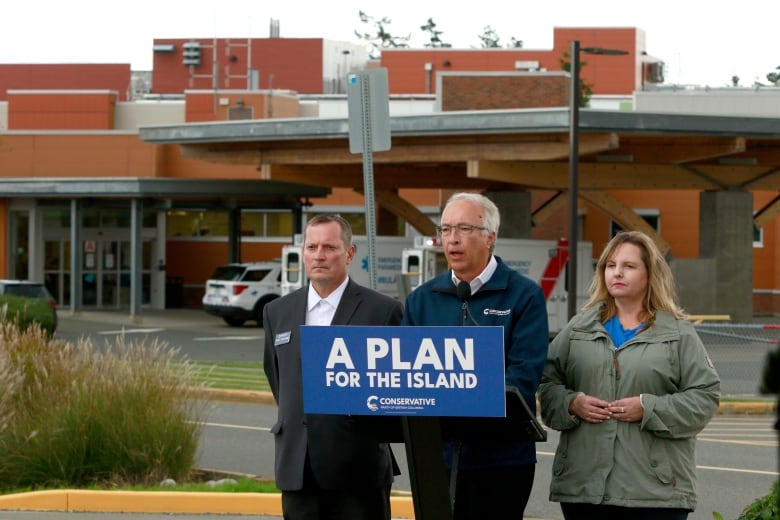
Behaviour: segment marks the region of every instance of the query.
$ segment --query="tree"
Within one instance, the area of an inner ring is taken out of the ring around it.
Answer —
[[[423,45],[428,48],[452,48],[451,44],[443,42],[441,39],[442,31],[436,30],[436,25],[432,18],[428,18],[428,20],[426,24],[419,27],[424,32],[429,33],[429,42]]]
[[[388,32],[387,28],[392,22],[391,18],[385,17],[378,20],[362,11],[359,11],[359,17],[362,24],[369,25],[371,32],[361,32],[355,29],[355,35],[361,40],[365,42],[369,49],[369,56],[374,59],[379,58],[382,48],[408,48],[409,44],[410,36],[402,37],[394,36]]]
[[[481,41],[481,48],[500,48],[500,38],[494,29],[490,25],[483,28],[483,33],[478,37]]]
[[[771,72],[766,75],[767,80],[771,83],[771,84],[776,85],[780,84],[780,74],[777,72]],[[774,70],[779,71],[780,71],[780,66],[779,66]]]
[[[508,45],[509,48],[522,48],[523,46],[523,41],[521,40],[516,39],[515,37],[511,37],[510,42]]]
[[[592,90],[592,86],[585,83],[580,75],[579,81],[580,93],[580,107],[587,107],[593,94]],[[571,56],[569,52],[565,52],[559,62],[562,70],[571,74]],[[580,72],[588,63],[581,60],[580,63]]]
[[[481,48],[498,48],[502,47],[499,36],[495,30],[490,26],[486,26],[483,30],[483,33],[478,37],[481,41]],[[523,48],[523,41],[511,36],[510,43],[506,44],[506,48]]]

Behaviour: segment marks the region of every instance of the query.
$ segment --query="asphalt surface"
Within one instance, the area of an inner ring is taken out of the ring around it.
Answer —
[[[52,490],[0,496],[0,520],[117,520],[121,518],[132,520],[169,520],[173,514],[177,520],[238,520],[250,515],[261,520],[281,518],[280,496],[273,494],[260,494],[157,492],[94,491],[80,490]],[[101,311],[93,312],[82,312],[74,316],[68,311],[60,311],[65,319],[82,319],[92,321],[104,321],[118,326],[143,324],[151,326],[157,326],[195,322],[202,318],[201,310],[145,311],[137,317],[125,313]],[[720,414],[774,414],[774,401],[721,403]],[[272,397],[268,393],[219,390],[210,390],[211,398],[217,400],[273,403]],[[394,497],[392,505],[393,517],[399,519],[415,517],[411,497]]]

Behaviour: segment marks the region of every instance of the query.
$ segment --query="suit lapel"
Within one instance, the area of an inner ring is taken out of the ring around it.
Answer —
[[[352,317],[360,303],[361,299],[359,288],[350,279],[337,308],[332,321],[331,325],[348,325]]]
[[[308,301],[308,286],[305,286],[294,293],[295,297],[292,303],[290,318],[296,323],[302,325],[306,323],[306,308]]]

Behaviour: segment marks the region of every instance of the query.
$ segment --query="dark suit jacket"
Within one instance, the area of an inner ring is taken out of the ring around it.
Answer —
[[[319,486],[326,489],[348,489],[377,487],[390,485],[393,481],[394,461],[388,444],[378,442],[357,416],[304,414],[300,346],[300,328],[305,322],[308,286],[265,305],[263,319],[265,335],[264,352],[264,369],[278,406],[278,420],[271,430],[275,437],[275,477],[277,487],[283,491],[300,490],[303,486],[305,461],[307,452],[313,474]],[[350,279],[332,321],[332,325],[399,325],[402,317],[402,304],[396,300],[359,285]],[[290,334],[289,341],[274,345],[278,334]]]

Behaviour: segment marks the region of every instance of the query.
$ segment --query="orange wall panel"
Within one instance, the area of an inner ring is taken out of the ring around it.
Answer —
[[[778,240],[778,219],[777,217],[763,227],[763,241],[762,246],[753,248],[754,261],[753,286],[759,289],[780,288],[780,261],[778,261],[778,248],[780,244]],[[777,192],[754,192],[754,209],[759,210],[771,202],[777,196]],[[780,313],[780,307],[775,311]]]
[[[442,207],[445,201],[440,200],[439,190],[427,189],[403,189],[399,191],[399,196],[409,203],[415,206],[425,206]]]
[[[65,92],[55,90],[47,92],[37,92],[15,91],[8,94],[9,114],[15,111],[22,112],[80,113],[85,112],[104,112],[112,109],[117,99],[117,93],[108,91],[96,93],[75,91]]]
[[[204,179],[220,178],[225,179],[260,179],[260,173],[255,165],[231,165],[208,162],[183,156],[178,145],[169,145],[165,153],[164,158],[157,174],[162,177],[179,178]]]
[[[324,198],[312,198],[311,201],[313,205],[341,205],[362,206],[365,204],[363,195],[355,192],[355,191],[349,188],[338,188],[334,187],[330,195]]]
[[[657,209],[660,213],[660,231],[665,240],[672,246],[672,255],[676,258],[696,258],[700,255],[698,251],[699,237],[699,209],[700,195],[698,191],[684,190],[627,190],[621,191],[615,190],[608,193],[621,201],[627,206],[634,209]]]
[[[63,92],[59,91],[43,92],[34,92],[16,91],[8,94],[8,129],[13,130],[112,130],[114,125],[114,110],[117,97],[116,92]]]
[[[179,276],[183,278],[184,284],[204,284],[211,275],[216,267],[228,263],[228,248],[227,241],[222,242],[204,241],[168,241],[166,248],[166,275],[171,276]],[[242,242],[241,247],[241,261],[245,262],[264,261],[269,261],[280,258],[282,246],[286,243],[291,243],[291,240],[276,242]],[[198,262],[193,262],[192,258],[197,258]]]
[[[0,101],[7,100],[7,90],[109,90],[117,92],[119,101],[126,101],[128,89],[131,83],[131,64],[0,64]]]
[[[16,113],[9,116],[9,129],[14,130],[109,130],[113,125],[113,114],[106,113],[102,114],[64,113],[51,113],[47,114],[39,113]]]
[[[297,97],[287,96],[276,96],[276,95],[266,101],[268,113],[268,117],[281,118],[289,118],[300,117],[300,104]]]
[[[580,40],[581,60],[580,76],[585,83],[593,86],[594,94],[630,94],[642,87],[641,63],[645,45],[644,32],[635,28],[554,28],[554,51],[561,57],[564,52],[569,53],[572,40]],[[587,47],[596,47],[606,49],[627,51],[628,55],[590,55],[581,50]],[[559,65],[555,70],[561,70]]]
[[[37,177],[42,178],[57,177],[68,178],[91,177],[152,177],[156,175],[156,149],[154,145],[140,141],[137,135],[115,134],[93,135],[61,134],[37,134],[23,135],[0,135],[0,177]]]
[[[661,235],[672,246],[671,254],[676,258],[697,258],[699,238],[699,193],[694,191],[629,190],[616,190],[607,192],[632,209],[651,209],[659,211]],[[584,220],[583,239],[593,243],[594,258],[598,256],[610,238],[610,217],[598,208],[580,200],[580,206],[586,208],[586,214]]]
[[[34,134],[22,135],[16,134],[12,135],[0,133],[0,177],[33,177],[34,166],[36,151],[35,143],[36,137]]]
[[[568,222],[567,211],[564,209],[558,211],[537,225],[532,227],[531,234],[533,239],[557,240],[568,236]],[[555,196],[557,192],[544,190],[535,190],[531,192],[531,208],[532,212],[541,207]],[[588,237],[584,240],[590,240]]]
[[[215,93],[211,91],[189,91],[185,93],[185,122],[199,122],[222,121],[230,120],[230,109],[239,107],[239,103],[246,108],[251,108],[251,119],[300,117],[300,103],[297,94],[279,93],[264,91]]]

